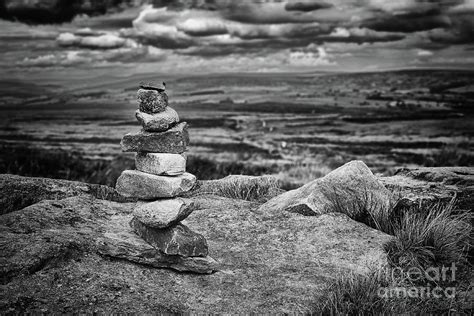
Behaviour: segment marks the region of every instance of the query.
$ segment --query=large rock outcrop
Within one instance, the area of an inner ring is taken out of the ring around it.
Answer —
[[[92,195],[97,198],[115,201],[126,201],[127,199],[117,193],[114,189],[104,185],[90,184],[81,182],[43,178],[24,177],[15,175],[5,174],[0,174],[0,214],[4,214],[18,210],[46,199],[62,199],[68,197],[86,194]]]
[[[209,257],[193,257],[165,256],[135,234],[129,224],[133,209],[142,202],[122,203],[98,199],[88,194],[54,200],[55,196],[45,196],[43,201],[1,216],[0,266],[4,293],[0,306],[1,311],[15,310],[60,312],[81,311],[161,312],[264,313],[310,311],[312,304],[322,295],[327,284],[338,273],[365,273],[371,266],[386,264],[386,257],[382,245],[389,240],[390,236],[354,221],[342,214],[328,214],[317,217],[306,217],[292,213],[277,213],[272,216],[257,210],[258,203],[201,193],[191,198],[199,208],[183,221],[185,225],[203,235],[208,241]],[[173,271],[190,271],[213,274],[178,273]]]
[[[59,194],[54,190],[45,190],[40,202],[30,201],[26,207],[18,208],[0,216],[0,262],[2,289],[0,312],[75,312],[178,313],[182,312],[209,313],[309,313],[316,302],[327,293],[327,286],[337,275],[351,272],[364,273],[376,265],[386,264],[387,260],[382,246],[392,237],[353,220],[344,214],[332,213],[310,216],[263,207],[257,202],[228,197],[228,188],[238,182],[241,188],[255,188],[255,182],[265,184],[262,178],[252,178],[252,185],[245,185],[245,177],[231,178],[200,183],[200,189],[187,195],[197,207],[182,223],[203,235],[208,242],[209,257],[193,257],[167,256],[159,252],[133,232],[129,224],[132,217],[132,210],[143,202],[119,202],[96,198],[90,191],[71,196]],[[461,201],[472,208],[472,168],[461,168],[404,169],[394,176],[377,179],[391,190],[396,190],[415,201],[440,198],[463,197]],[[32,183],[40,180],[2,175],[0,181],[18,182],[15,187],[26,195]],[[68,181],[43,179],[44,183],[54,182],[57,186],[66,188],[72,184]],[[358,162],[348,165],[357,170],[366,175],[364,166]],[[385,192],[376,184],[377,192]],[[333,183],[343,184],[342,179]],[[9,188],[2,186],[0,192]]]
[[[358,208],[364,204],[364,207],[375,207],[382,211],[390,206],[392,198],[391,194],[379,181],[362,161],[352,161],[331,172],[323,178],[317,179],[297,189],[286,192],[272,199],[263,205],[261,209],[270,212],[290,212],[310,216],[319,215],[335,211],[338,208],[343,208],[350,212],[356,212]]]
[[[0,244],[2,251],[2,257],[0,270],[2,276],[1,281],[6,282],[19,274],[30,273],[42,268],[50,261],[67,258],[71,252],[80,253],[89,252],[126,259],[132,262],[149,264],[150,266],[171,268],[180,271],[187,271],[201,273],[210,273],[217,270],[216,262],[209,258],[188,264],[191,260],[177,256],[166,256],[155,249],[137,236],[129,225],[132,216],[131,212],[135,203],[120,203],[97,199],[89,195],[82,195],[58,200],[45,200],[22,209],[1,216],[1,227],[2,233]]]
[[[459,207],[472,210],[474,206],[474,168],[470,167],[422,167],[420,168],[403,168],[397,171],[394,176],[388,177],[381,177],[380,180],[388,189],[399,193],[403,198],[402,202],[408,204],[431,203],[437,201],[447,201],[456,198]]]

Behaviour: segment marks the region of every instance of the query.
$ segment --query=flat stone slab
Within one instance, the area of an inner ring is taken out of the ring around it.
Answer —
[[[158,268],[169,268],[177,271],[198,273],[203,274],[209,274],[218,270],[219,266],[218,262],[209,256],[203,257],[187,257],[176,255],[167,255],[154,247],[137,235],[129,224],[130,220],[130,216],[112,216],[102,235],[96,241],[97,249],[100,254]]]
[[[167,130],[179,122],[179,118],[178,114],[175,110],[170,107],[166,107],[163,112],[153,114],[149,114],[145,112],[138,110],[135,112],[135,116],[142,126],[145,131],[150,132],[159,132]]]
[[[166,85],[164,82],[158,83],[160,82],[147,82],[143,81],[139,83],[139,87],[143,89],[151,90],[164,91],[165,91],[166,87]]]
[[[186,170],[186,159],[185,155],[181,154],[155,153],[148,153],[138,152],[135,158],[135,163],[136,169],[140,171],[157,175],[168,175],[172,176],[184,174]]]
[[[188,172],[181,175],[172,177],[168,176],[161,176],[150,174],[135,170],[125,170],[118,179],[116,185],[116,189],[118,193],[125,197],[131,197],[146,200],[151,200],[161,198],[169,198],[178,196],[192,189],[196,182],[196,177]]]
[[[419,167],[417,168],[404,168],[397,170],[393,176],[387,177],[380,177],[379,179],[389,190],[400,193],[403,198],[398,202],[405,206],[416,205],[427,205],[427,207],[434,202],[441,201],[447,202],[455,197],[457,206],[462,209],[471,209],[474,204],[474,167]]]
[[[156,228],[166,228],[177,224],[186,218],[195,210],[196,206],[192,200],[183,198],[175,198],[173,199],[165,199],[143,204],[135,209],[133,212],[134,218],[146,226]]]
[[[139,105],[140,111],[145,112],[150,114],[157,113],[164,111],[168,104],[168,97],[165,91],[161,91],[148,89],[139,89],[137,92],[137,98]]]
[[[127,152],[141,152],[164,153],[170,153],[179,154],[185,152],[188,144],[189,144],[189,137],[186,122],[181,122],[167,131],[154,133],[143,131],[143,130],[137,133],[128,133],[122,138],[121,145],[122,151]]]
[[[129,224],[140,237],[154,247],[168,255],[178,255],[186,257],[206,257],[208,254],[208,247],[207,242],[204,236],[193,231],[184,225],[180,224],[163,229],[152,228],[143,224],[134,217]]]

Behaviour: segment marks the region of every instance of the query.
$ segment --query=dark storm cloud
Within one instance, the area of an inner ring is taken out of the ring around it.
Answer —
[[[435,1],[419,0],[401,1],[395,2],[372,0],[370,8],[374,13],[373,17],[362,22],[362,26],[377,31],[397,32],[414,33],[422,31],[429,31],[428,38],[434,42],[455,44],[470,43],[474,42],[474,0],[457,0]]]
[[[287,39],[312,37],[316,40],[365,42],[388,41],[398,40],[403,36],[398,33],[413,33],[431,30],[438,30],[429,37],[434,41],[451,42],[449,43],[466,42],[472,34],[474,13],[472,0],[447,0],[443,1],[427,0],[373,0],[291,1],[235,1],[217,0],[213,1],[205,1],[213,4],[213,11],[190,8],[179,11],[160,9],[150,9],[134,22],[138,35],[161,47],[186,47],[212,44],[212,35],[227,35],[241,40],[286,38]],[[355,32],[357,35],[340,37],[328,35],[333,31],[340,28],[356,30],[372,30]],[[222,44],[218,38],[215,44]],[[228,41],[230,45],[234,41]]]
[[[449,10],[448,14],[451,20],[451,24],[449,28],[435,30],[430,34],[430,38],[432,41],[450,44],[459,44],[474,43],[474,1],[470,1],[454,7]]]
[[[189,6],[155,8],[148,6],[133,23],[133,29],[122,31],[120,35],[137,40],[141,44],[154,46],[176,55],[226,59],[231,63],[238,60],[241,65],[252,64],[255,59],[271,56],[277,60],[286,64],[333,65],[332,56],[349,56],[359,50],[360,57],[374,55],[374,60],[387,58],[376,54],[386,54],[388,49],[397,50],[398,60],[404,60],[401,54],[405,51],[409,59],[411,55],[429,60],[433,54],[440,52],[454,45],[467,45],[474,42],[474,0],[303,0],[297,1],[271,0],[245,0],[241,1],[223,0],[191,1]],[[350,46],[351,52],[343,51]],[[325,50],[325,46],[330,46],[331,50]],[[309,46],[313,51],[306,51]]]
[[[374,20],[363,23],[362,26],[376,31],[395,32],[404,32],[409,33],[434,29],[437,28],[448,28],[451,24],[449,17],[440,14],[431,16],[424,16],[407,14],[405,15],[387,15],[376,17]]]
[[[240,2],[236,1],[231,3],[226,7],[221,10],[224,18],[235,21],[252,24],[269,24],[292,23],[308,23],[314,21],[310,14],[301,14],[302,12],[289,11],[285,9],[285,3],[281,2],[263,2],[258,3],[248,2]]]
[[[285,10],[290,11],[301,11],[305,12],[329,8],[333,6],[332,4],[324,2],[312,1],[301,2],[303,1],[299,2],[292,2],[285,4]]]

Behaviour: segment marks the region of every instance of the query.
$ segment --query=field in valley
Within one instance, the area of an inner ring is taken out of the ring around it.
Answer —
[[[257,174],[274,174],[282,180],[287,188],[298,186],[320,176],[352,159],[362,159],[373,171],[389,175],[398,168],[407,166],[474,165],[474,119],[474,72],[438,70],[402,70],[366,73],[241,74],[177,76],[158,76],[167,82],[170,105],[178,111],[182,120],[189,122],[190,141],[188,169],[202,179],[217,178],[230,173]],[[137,107],[135,96],[139,80],[158,79],[156,74],[127,72],[108,72],[106,76],[97,71],[78,71],[72,75],[67,68],[47,77],[35,77],[34,73],[27,76],[0,79],[0,172],[74,179],[113,185],[122,170],[133,166],[133,154],[122,153],[119,145],[121,137],[126,133],[140,128],[133,115]]]

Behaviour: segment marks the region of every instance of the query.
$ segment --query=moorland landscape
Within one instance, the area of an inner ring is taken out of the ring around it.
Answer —
[[[415,313],[471,314],[474,307],[473,243],[474,161],[474,72],[472,68],[472,1],[247,1],[239,3],[224,0],[180,1],[30,1],[0,0],[0,295],[0,313],[158,313],[375,315]],[[165,126],[148,132],[142,118],[168,120]],[[164,101],[144,101],[143,93]],[[166,116],[170,108],[177,110],[172,119]]]
[[[472,165],[473,103],[474,72],[466,71],[434,70],[403,70],[376,73],[238,74],[165,78],[169,91],[171,105],[178,110],[183,121],[187,121],[191,130],[190,163],[196,174],[203,179],[213,179],[230,174],[245,174],[250,175],[273,174],[285,181],[288,188],[306,183],[353,159],[363,160],[376,172],[389,176],[399,167]],[[31,82],[2,82],[2,126],[1,131],[2,171],[34,176],[48,176],[52,173],[60,178],[113,185],[120,171],[133,161],[133,155],[121,153],[119,140],[128,130],[141,128],[133,116],[138,80],[155,75],[137,76],[130,78],[111,79],[101,85],[80,83],[81,88],[66,85],[50,87]],[[31,95],[17,94],[25,89]],[[87,170],[82,170],[84,161],[88,162]],[[12,86],[25,88],[12,90]],[[35,159],[43,161],[35,165]],[[48,165],[47,160],[56,160]]]

